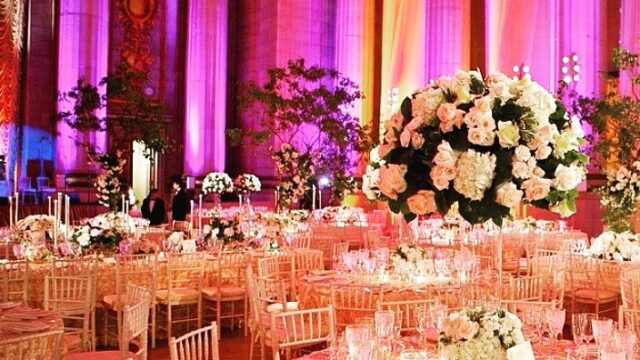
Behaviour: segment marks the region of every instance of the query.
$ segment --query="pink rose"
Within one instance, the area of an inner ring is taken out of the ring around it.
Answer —
[[[387,142],[393,142],[397,140],[397,134],[402,130],[402,126],[404,121],[402,114],[398,112],[394,114],[391,118],[384,123],[385,134],[384,135]]]
[[[402,147],[408,147],[411,141],[412,136],[412,132],[406,129],[401,133],[400,138],[400,142]]]
[[[479,328],[479,324],[475,322],[465,318],[458,314],[454,313],[449,316],[442,321],[442,330],[446,336],[451,338],[455,341],[466,340],[470,340],[474,338],[478,332]]]
[[[420,134],[416,132],[414,133],[413,134],[411,140],[411,144],[414,149],[420,149],[423,145],[425,141],[424,137]]]
[[[418,215],[423,215],[432,213],[438,210],[435,201],[435,193],[432,191],[424,190],[420,190],[420,191],[407,199],[407,203],[410,211]]]
[[[380,145],[378,150],[379,156],[381,159],[385,157],[389,152],[397,147],[397,143],[396,142],[392,142],[390,143],[385,143]]]
[[[503,184],[499,186],[496,192],[496,202],[499,204],[509,208],[512,208],[520,204],[523,195],[523,191],[519,190],[513,182],[509,182]]]
[[[449,132],[453,130],[454,126],[460,128],[463,122],[464,116],[464,111],[460,110],[456,108],[455,104],[451,103],[444,103],[439,106],[436,113],[437,116],[440,120],[440,129],[445,133]]]
[[[524,189],[526,198],[529,201],[541,200],[545,198],[549,192],[553,180],[539,177],[532,177],[521,184]]]
[[[404,176],[407,171],[407,165],[386,164],[380,168],[380,178],[379,187],[381,192],[386,196],[392,199],[397,199],[398,195],[406,190],[407,184]]]

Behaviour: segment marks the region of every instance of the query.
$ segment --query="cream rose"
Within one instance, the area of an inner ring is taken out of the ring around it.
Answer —
[[[478,323],[465,318],[457,314],[453,314],[444,319],[442,323],[442,327],[443,331],[446,336],[451,338],[455,341],[466,340],[470,340],[474,338],[478,332],[479,328],[479,324]]]
[[[392,199],[397,199],[398,194],[406,191],[407,183],[404,177],[407,171],[407,165],[386,164],[380,168],[379,175],[379,187],[381,192],[388,197]]]
[[[411,144],[414,149],[420,149],[423,145],[425,141],[424,137],[420,134],[416,132],[414,132],[411,138]]]
[[[535,152],[535,158],[539,160],[543,160],[549,157],[549,156],[552,152],[552,148],[548,146],[540,146]]]
[[[561,164],[556,168],[555,175],[553,182],[553,186],[557,189],[561,191],[567,191],[571,190],[575,188],[581,183],[583,178],[583,174],[582,170],[574,165],[571,165],[568,167]]]
[[[520,139],[519,128],[513,122],[509,121],[499,121],[498,124],[498,129],[497,134],[499,142],[502,147],[507,148],[517,146]]]
[[[525,162],[531,157],[531,152],[528,147],[524,146],[525,145],[520,145],[516,147],[514,152],[515,156],[514,157],[516,161],[520,161]]]
[[[438,210],[435,201],[435,193],[432,191],[424,190],[420,190],[420,191],[407,199],[407,203],[410,211],[418,215],[423,215],[432,213]]]
[[[528,179],[531,175],[531,171],[529,167],[526,162],[518,161],[512,163],[512,170],[511,172],[514,177],[521,179]]]
[[[523,195],[523,191],[518,189],[516,185],[512,182],[507,182],[509,183],[504,183],[497,188],[496,195],[496,201],[497,203],[506,207],[512,208],[520,204]]]
[[[529,201],[541,200],[545,198],[549,192],[553,180],[539,177],[533,177],[521,183],[524,189],[526,198]]]
[[[451,103],[444,103],[439,106],[437,112],[437,116],[440,120],[440,129],[445,133],[449,132],[453,130],[454,126],[460,128],[463,122],[464,116],[464,112],[456,108],[455,104]]]
[[[449,181],[455,178],[455,168],[448,168],[444,166],[434,166],[430,172],[430,177],[435,187],[439,190],[445,189],[449,187]]]

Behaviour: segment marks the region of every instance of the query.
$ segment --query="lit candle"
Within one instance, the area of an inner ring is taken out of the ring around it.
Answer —
[[[320,188],[318,188],[318,209],[322,209],[322,189]]]
[[[11,196],[9,196],[9,208],[10,212],[9,217],[9,223],[11,229],[13,226],[13,219],[14,221],[13,212],[13,197]]]
[[[239,196],[239,208],[243,207],[242,206],[242,194],[237,195]]]
[[[315,210],[316,208],[316,187],[314,183],[312,186],[312,210]]]
[[[57,194],[57,209],[56,207],[57,214],[56,221],[60,222],[61,220],[62,214],[61,210],[62,204],[62,194],[63,193],[59,192]]]
[[[51,216],[52,216],[52,203],[51,196],[48,196],[48,215]]]
[[[199,195],[198,214],[198,228],[200,233],[202,233],[202,209],[203,197],[202,193],[200,194]]]
[[[278,202],[279,192],[279,188],[278,185],[274,191],[274,210],[277,211],[278,207]]]
[[[65,219],[65,230],[64,228],[65,239],[68,239],[69,223],[70,219],[69,218],[70,213],[69,209],[70,197],[67,195],[65,195],[65,215],[64,213]]]

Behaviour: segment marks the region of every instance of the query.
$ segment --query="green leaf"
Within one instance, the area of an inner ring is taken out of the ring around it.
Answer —
[[[402,114],[405,119],[409,121],[413,118],[412,113],[412,101],[410,97],[405,97],[405,98],[402,103],[400,109]]]

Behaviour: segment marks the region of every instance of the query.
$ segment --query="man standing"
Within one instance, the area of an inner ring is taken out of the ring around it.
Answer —
[[[186,216],[190,211],[190,209],[188,197],[184,189],[183,183],[181,179],[176,177],[172,181],[172,186],[174,193],[172,204],[172,221],[186,221]]]
[[[150,225],[154,226],[163,224],[165,221],[165,205],[163,200],[159,197],[159,193],[158,189],[150,189],[149,195],[144,199],[141,207],[141,211],[144,218],[150,221]]]

